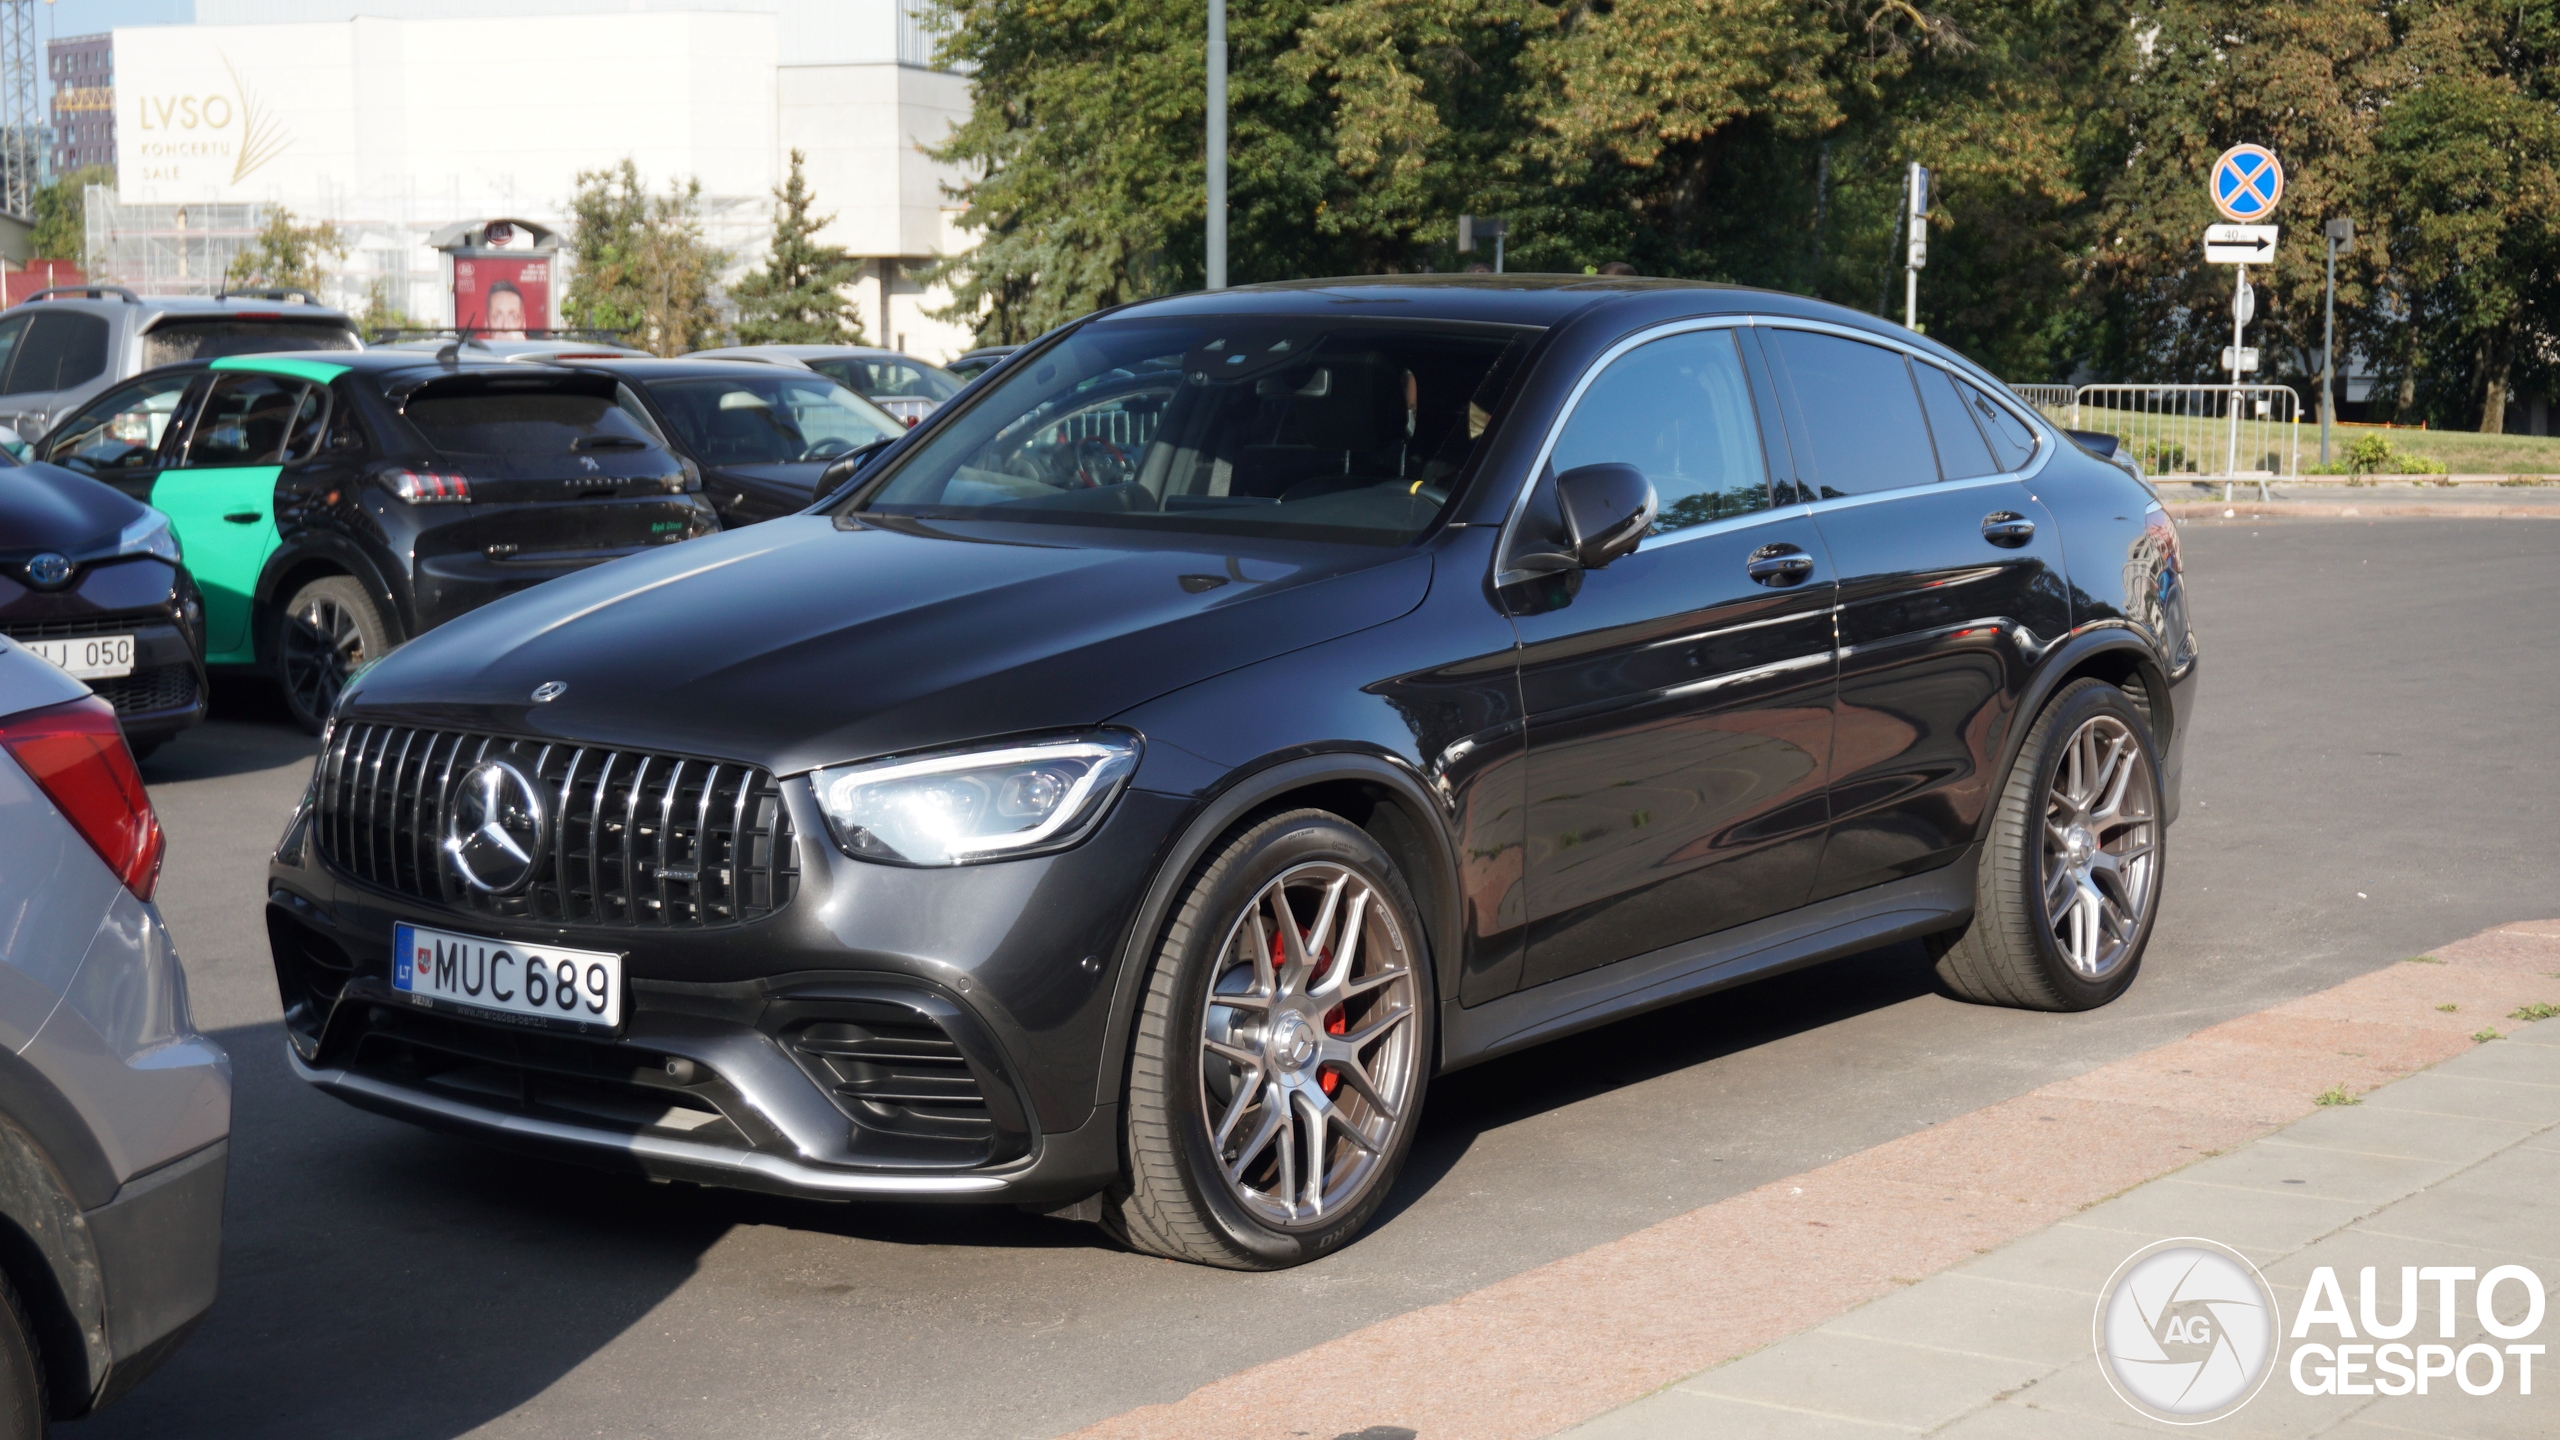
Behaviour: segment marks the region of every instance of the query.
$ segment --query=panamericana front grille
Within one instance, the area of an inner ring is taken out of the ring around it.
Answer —
[[[486,915],[567,925],[622,928],[702,928],[732,925],[765,917],[788,903],[797,886],[797,859],[788,812],[772,775],[758,767],[672,755],[427,729],[342,723],[321,760],[314,826],[320,849],[331,865],[364,884]],[[445,815],[471,766],[488,757],[510,760],[542,789],[556,819],[532,884],[516,895],[493,896],[464,885],[441,849]]]

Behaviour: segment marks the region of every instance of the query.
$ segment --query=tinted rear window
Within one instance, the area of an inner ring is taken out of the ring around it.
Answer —
[[[188,360],[217,358],[233,355],[359,349],[356,334],[341,321],[260,320],[229,316],[199,319],[180,317],[164,319],[144,337],[144,368]]]
[[[95,315],[70,311],[38,313],[23,341],[15,346],[15,365],[8,370],[7,394],[56,391],[84,384],[105,372],[109,329],[105,320]]]
[[[561,456],[588,440],[587,448],[638,448],[595,444],[597,440],[622,439],[654,447],[655,439],[622,408],[610,391],[600,395],[552,387],[474,387],[465,390],[421,393],[409,399],[404,414],[437,451],[450,455]]]
[[[1938,482],[1940,477],[1916,390],[1904,358],[1896,351],[1830,335],[1781,328],[1771,331],[1770,339],[1790,380],[1811,448],[1821,496],[1826,499]]]

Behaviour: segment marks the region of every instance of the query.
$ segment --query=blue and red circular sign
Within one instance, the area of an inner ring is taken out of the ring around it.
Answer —
[[[2232,146],[2215,161],[2209,184],[2212,199],[2220,211],[2232,221],[2246,223],[2264,220],[2274,211],[2284,192],[2284,172],[2274,153],[2253,143]]]

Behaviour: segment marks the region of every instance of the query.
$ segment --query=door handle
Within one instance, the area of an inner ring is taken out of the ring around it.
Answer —
[[[1755,582],[1774,587],[1787,587],[1801,582],[1811,574],[1814,568],[1813,558],[1792,545],[1780,543],[1767,546],[1753,553],[1746,565],[1746,574]]]
[[[1986,516],[1982,525],[1982,536],[1991,544],[2005,548],[2018,548],[2030,542],[2035,532],[2034,522],[2015,512],[1999,511]]]
[[[226,512],[222,517],[226,522],[238,524],[253,524],[264,517],[258,512],[254,511]]]

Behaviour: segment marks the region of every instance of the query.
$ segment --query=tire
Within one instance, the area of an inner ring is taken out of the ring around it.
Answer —
[[[1122,1122],[1123,1178],[1104,1198],[1103,1225],[1126,1245],[1150,1254],[1230,1269],[1276,1271],[1336,1250],[1360,1232],[1390,1191],[1418,1125],[1435,1047],[1431,973],[1419,911],[1392,860],[1371,835],[1331,812],[1300,809],[1263,820],[1235,836],[1190,882],[1153,960],[1140,1002]],[[1300,938],[1293,954],[1277,908],[1292,914]],[[1356,919],[1360,929],[1347,954],[1339,944]],[[1313,1186],[1298,1177],[1301,1170],[1323,1171]]]
[[[320,734],[346,678],[390,649],[390,631],[382,613],[360,582],[348,576],[331,576],[309,582],[296,591],[283,609],[275,649],[277,677],[292,717],[310,733]]]
[[[41,1440],[47,1429],[48,1402],[43,1369],[34,1329],[21,1298],[5,1276],[0,1276],[0,1440]]]
[[[1978,1003],[2048,1011],[2082,1011],[2109,1003],[2133,983],[2157,917],[2165,863],[2165,830],[2156,743],[2141,709],[2122,691],[2098,679],[2082,679],[2067,686],[2039,713],[1999,794],[1979,862],[1975,915],[1964,928],[1931,938],[1938,976],[1958,997]],[[2121,786],[2111,805],[2106,790]]]

